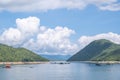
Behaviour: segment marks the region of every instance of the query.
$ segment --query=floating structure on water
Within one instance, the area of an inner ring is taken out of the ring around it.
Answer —
[[[51,64],[69,64],[71,63],[67,62],[62,61],[64,62],[58,61],[54,62],[51,62]]]

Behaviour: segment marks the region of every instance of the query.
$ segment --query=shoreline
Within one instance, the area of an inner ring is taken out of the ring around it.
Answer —
[[[50,61],[40,61],[38,62],[0,62],[0,65],[4,65],[8,64],[13,65],[11,64],[16,65],[22,64],[20,65],[25,64],[43,64],[50,63]],[[77,62],[86,63],[99,64],[120,64],[120,61],[67,61],[70,62]]]
[[[17,65],[22,64],[41,64],[50,63],[46,61],[47,62],[43,61],[39,61],[41,62],[0,62],[0,65],[6,64],[4,65],[8,64],[13,65],[11,64],[15,65],[19,64]]]
[[[70,62],[77,62],[86,63],[99,64],[120,64],[120,61],[67,61]]]
[[[96,64],[120,64],[120,61],[81,61],[83,62]]]

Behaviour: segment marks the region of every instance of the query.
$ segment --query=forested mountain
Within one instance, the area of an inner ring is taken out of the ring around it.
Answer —
[[[69,61],[120,61],[120,45],[114,43],[109,41],[110,40],[101,39],[100,40],[96,40],[92,42],[84,48],[74,55],[67,60]]]
[[[33,52],[28,50],[24,48],[13,48],[13,47],[2,44],[0,44],[0,62],[12,62],[21,61],[25,62],[32,61],[48,61],[48,60],[42,57],[41,56],[34,53]]]

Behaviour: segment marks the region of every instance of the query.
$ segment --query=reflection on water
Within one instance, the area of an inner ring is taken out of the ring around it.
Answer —
[[[4,68],[0,68],[0,80],[119,80],[120,78],[120,66],[119,64],[109,65],[96,66],[95,64],[91,64],[75,62],[74,63],[66,64],[44,64],[28,65],[12,65],[12,68],[8,69]]]

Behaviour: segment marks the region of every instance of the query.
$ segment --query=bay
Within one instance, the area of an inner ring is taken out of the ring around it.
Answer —
[[[106,65],[106,64],[98,66],[99,65],[87,63],[76,62],[72,62],[69,64],[49,64],[51,63],[42,64],[20,65],[12,65],[11,68],[4,68],[0,67],[0,80],[119,80],[120,78],[120,64],[118,64]]]

